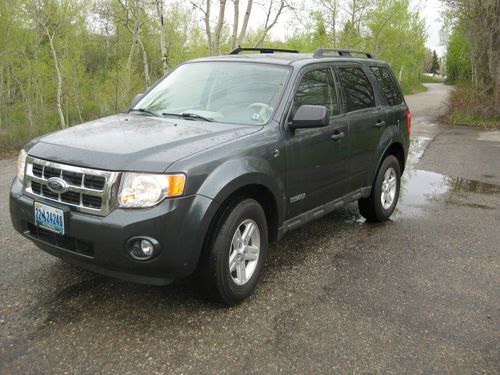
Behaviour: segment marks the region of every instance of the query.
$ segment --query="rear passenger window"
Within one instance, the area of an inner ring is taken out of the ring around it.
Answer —
[[[346,99],[347,110],[348,112],[372,107],[375,107],[375,100],[373,88],[367,77],[361,68],[357,67],[338,67],[340,79]]]
[[[329,115],[332,116],[338,114],[338,109],[336,93],[332,74],[330,69],[316,69],[305,73],[300,83],[294,98],[294,104],[295,110],[304,105],[318,105],[325,106]]]
[[[398,105],[402,103],[402,96],[395,82],[393,77],[388,68],[375,66],[370,67],[381,87],[383,91],[389,105],[392,106]]]

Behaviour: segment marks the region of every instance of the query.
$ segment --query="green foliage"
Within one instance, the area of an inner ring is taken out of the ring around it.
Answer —
[[[495,102],[495,98],[483,90],[476,88],[472,82],[462,81],[456,84],[448,99],[448,112],[446,117],[448,122],[455,125],[464,125],[491,126],[500,127],[500,110]]]
[[[454,28],[449,38],[447,49],[446,69],[449,81],[471,80],[471,65],[470,46],[467,40],[463,24],[458,23]]]
[[[390,64],[406,93],[416,90],[420,85],[420,75],[425,57],[425,42],[427,37],[424,22],[417,13],[410,11],[409,0],[398,0],[388,1],[378,0],[373,10],[369,15],[368,25],[369,33],[366,42],[366,48],[374,52],[376,56]]]
[[[154,1],[148,0],[121,1],[113,0],[1,0],[0,5],[0,154],[20,147],[29,139],[41,134],[59,129],[61,122],[57,106],[58,86],[61,86],[61,109],[65,124],[69,126],[128,109],[132,97],[147,89],[147,75],[152,83],[163,75],[160,47],[160,24]],[[334,46],[345,48],[367,49],[391,64],[406,93],[422,89],[419,80],[425,54],[425,35],[423,23],[416,13],[410,11],[408,0],[376,1],[373,5],[367,0],[355,2],[356,8],[348,15],[332,20],[332,13],[319,8],[309,13],[304,29],[294,31],[284,40],[265,40],[263,45],[297,49],[303,52],[313,52],[316,48]],[[165,1],[164,20],[168,67],[173,68],[184,61],[208,55],[207,39],[203,24],[189,2],[178,0]],[[226,23],[222,30],[221,51],[229,52],[231,27]],[[254,45],[262,34],[262,29],[248,30],[245,45]],[[56,67],[60,69],[61,83],[58,83]],[[147,60],[147,74],[143,62]]]
[[[435,50],[434,49],[432,56],[432,62],[431,69],[431,73],[436,74],[437,72],[440,68],[439,59]]]
[[[361,49],[363,48],[364,43],[365,45],[363,35],[359,31],[352,23],[351,21],[347,21],[345,24],[343,29],[339,35],[339,44],[342,48]]]
[[[29,139],[41,134],[59,129],[61,125],[55,104],[57,88],[56,72],[48,36],[52,36],[62,78],[62,112],[68,125],[76,124],[127,109],[133,97],[146,89],[142,54],[126,24],[126,13],[117,0],[105,0],[97,2],[95,6],[89,0],[1,0],[0,5],[0,153],[19,148]],[[191,11],[180,2],[172,3],[166,10],[165,24],[169,66],[173,67],[188,59],[206,55],[204,36],[197,25],[193,25]],[[135,10],[141,23],[140,34],[147,55],[151,82],[157,80],[163,73],[159,45],[159,21],[151,2],[137,1]]]
[[[420,78],[420,82],[423,83],[443,83],[445,82],[445,78],[441,77],[442,76],[436,75],[435,76],[429,75],[421,74]]]

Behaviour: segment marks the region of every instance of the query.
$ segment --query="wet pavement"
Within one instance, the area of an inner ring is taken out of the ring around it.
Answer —
[[[191,279],[177,281],[169,287],[151,287],[123,282],[99,276],[68,265],[40,251],[12,230],[8,215],[8,188],[15,171],[15,159],[0,160],[0,365],[0,374],[96,374],[225,374],[242,373],[333,374],[500,374],[500,274],[499,270],[500,174],[500,133],[473,129],[438,126],[435,121],[449,88],[442,85],[429,85],[429,91],[408,97],[413,116],[412,146],[398,207],[390,221],[376,225],[365,223],[353,204],[289,234],[271,247],[262,280],[254,296],[237,307],[227,308],[204,302]]]

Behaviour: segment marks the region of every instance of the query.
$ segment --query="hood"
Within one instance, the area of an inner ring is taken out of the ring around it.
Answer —
[[[228,124],[177,119],[158,118],[132,114],[120,114],[103,118],[49,134],[41,138],[28,149],[29,155],[57,162],[73,165],[98,169],[148,172],[159,173],[163,172],[174,162],[190,155],[260,130],[260,126]]]

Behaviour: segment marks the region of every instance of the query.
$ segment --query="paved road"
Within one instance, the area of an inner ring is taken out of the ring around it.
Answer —
[[[449,88],[442,85],[429,85],[429,92],[408,97],[414,120],[412,151],[399,208],[391,221],[377,225],[364,224],[353,204],[290,234],[271,248],[262,282],[253,298],[236,307],[228,308],[204,303],[191,280],[179,281],[168,287],[149,287],[117,281],[77,269],[41,252],[11,229],[8,214],[8,188],[15,171],[15,160],[0,160],[0,374],[76,373],[153,374],[159,373],[190,374],[275,373],[298,374],[494,374],[500,372],[499,310],[500,306],[499,232],[500,210],[500,133],[439,126],[433,120],[439,113]]]

